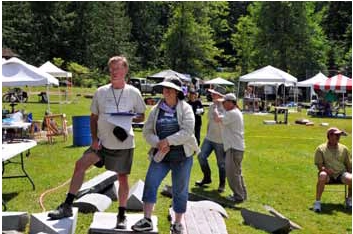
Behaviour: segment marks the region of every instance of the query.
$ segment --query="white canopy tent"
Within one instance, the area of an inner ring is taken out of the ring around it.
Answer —
[[[66,78],[67,81],[69,79],[67,78],[72,78],[72,73],[71,72],[67,72],[59,68],[53,64],[49,61],[47,61],[47,62],[40,66],[39,69],[49,74],[50,74],[55,77],[62,78]],[[65,98],[67,102],[68,86],[68,85],[66,85],[66,93]],[[72,83],[72,79],[71,80],[71,85]]]
[[[269,65],[265,67],[254,71],[248,74],[244,75],[239,78],[239,81],[246,82],[275,82],[279,83],[296,84],[297,82],[297,78],[277,68],[276,68]]]
[[[187,82],[191,82],[191,78],[190,77],[186,75],[169,69],[170,70],[164,70],[153,75],[147,77],[147,78],[158,79],[163,79],[168,76],[172,76],[172,75],[176,76],[182,80],[182,81]]]
[[[234,83],[219,77],[211,80],[209,80],[204,82],[204,84],[211,84],[226,85],[230,85],[234,86]]]
[[[2,63],[2,86],[32,86],[53,85],[59,85],[58,79],[47,73],[42,71],[36,67],[29,64],[17,58],[14,57]]]
[[[319,72],[319,73],[312,77],[308,79],[297,83],[297,87],[303,87],[310,88],[310,101],[312,100],[312,96],[315,95],[314,86],[315,83],[322,82],[326,81],[328,78],[323,73]]]
[[[254,71],[248,74],[239,77],[239,82],[251,82],[251,84],[256,86],[255,84],[260,85],[258,84],[265,85],[269,85],[278,87],[280,85],[284,84],[284,86],[296,86],[297,82],[297,78],[281,70],[270,65],[267,66],[262,68]],[[238,96],[239,94],[239,89],[240,85],[238,85]],[[285,98],[285,92],[283,92],[284,94],[284,100]],[[285,91],[284,87],[283,88]]]
[[[72,73],[71,72],[67,72],[59,68],[53,64],[49,61],[46,62],[38,68],[45,72],[50,74],[55,77],[63,77],[68,78],[72,77]]]
[[[31,65],[17,58],[14,57],[8,60],[7,60],[2,63],[2,86],[9,87],[18,86],[16,87],[27,86],[47,86],[47,91],[50,84],[51,85],[59,85],[58,79],[34,66]],[[49,100],[49,92],[48,95],[48,108],[50,111]]]

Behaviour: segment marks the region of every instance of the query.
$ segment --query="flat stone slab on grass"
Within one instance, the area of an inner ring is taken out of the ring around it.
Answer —
[[[93,213],[97,211],[101,212],[106,210],[112,204],[112,200],[107,196],[102,194],[94,193],[90,193],[81,197],[73,203],[73,206],[78,208],[80,212],[85,213]]]
[[[27,212],[2,212],[2,231],[6,231],[4,230],[11,231],[9,230],[15,231],[13,230],[20,231],[24,231],[26,226],[29,221],[29,216]]]
[[[77,194],[77,198],[89,193],[98,193],[111,185],[117,180],[117,173],[112,171],[105,171],[105,172],[99,175],[84,183],[81,187]]]
[[[127,229],[125,230],[118,229],[114,229],[116,224],[117,218],[117,213],[96,212],[93,218],[93,222],[92,222],[89,230],[89,234],[118,234],[135,233],[137,234],[142,232],[136,232],[131,229],[132,224],[133,225],[139,220],[143,218],[143,214],[126,214],[127,218]],[[143,232],[141,233],[148,234],[156,234],[158,233],[157,222],[158,224],[158,219],[156,216],[152,216],[153,228],[153,230],[148,232]]]
[[[31,215],[30,226],[30,234],[40,233],[55,234],[74,234],[75,232],[77,220],[78,210],[78,208],[73,208],[73,216],[71,217],[65,218],[58,220],[52,220],[48,218],[48,213],[50,212],[36,213]]]

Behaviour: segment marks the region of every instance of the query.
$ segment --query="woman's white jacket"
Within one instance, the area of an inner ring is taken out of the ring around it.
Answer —
[[[185,153],[187,157],[191,156],[195,153],[201,152],[198,146],[197,141],[194,135],[194,130],[195,120],[193,111],[191,106],[186,102],[182,100],[178,100],[176,108],[177,117],[179,126],[179,131],[171,135],[166,138],[170,146],[171,145],[183,145]],[[154,106],[153,106],[147,120],[144,125],[143,130],[143,135],[149,145],[150,144],[153,148],[157,148],[157,144],[161,139],[157,136],[156,125],[157,120],[160,109],[159,106],[164,100],[162,99]],[[152,150],[149,151],[152,152]]]

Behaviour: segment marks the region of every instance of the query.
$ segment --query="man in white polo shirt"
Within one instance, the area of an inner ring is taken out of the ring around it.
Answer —
[[[49,218],[54,219],[59,219],[72,216],[72,205],[78,191],[83,183],[85,172],[88,168],[94,164],[99,167],[105,166],[107,170],[115,171],[118,175],[119,185],[118,197],[119,205],[116,228],[119,229],[126,229],[127,222],[125,213],[129,191],[128,179],[131,169],[135,144],[132,127],[130,125],[128,130],[116,125],[116,122],[121,122],[121,118],[116,121],[115,114],[123,114],[128,115],[131,113],[137,113],[132,120],[134,122],[142,122],[144,119],[144,114],[146,107],[140,92],[138,89],[126,83],[125,78],[128,72],[128,64],[127,59],[123,56],[115,56],[109,59],[108,64],[110,76],[110,84],[105,85],[98,88],[94,95],[91,106],[90,127],[92,142],[90,147],[83,154],[81,158],[77,160],[68,193],[64,202],[55,210],[48,213]]]

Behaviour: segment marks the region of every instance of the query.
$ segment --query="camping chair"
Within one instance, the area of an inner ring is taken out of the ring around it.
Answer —
[[[67,126],[66,115],[64,114],[53,114],[51,115],[47,115],[44,117],[45,129],[47,132],[47,134],[46,135],[50,144],[53,142],[53,137],[58,136],[63,136],[65,142],[67,139],[68,132],[67,130]]]

